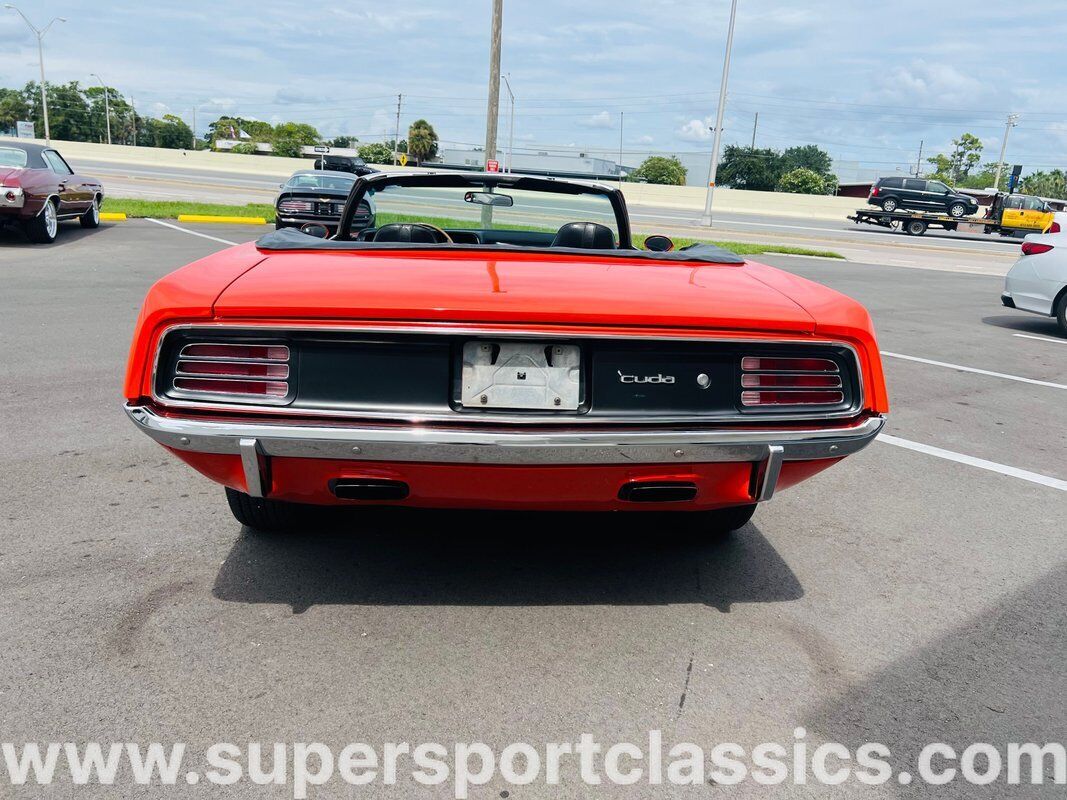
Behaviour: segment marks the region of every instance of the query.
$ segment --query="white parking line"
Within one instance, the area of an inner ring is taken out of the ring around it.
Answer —
[[[878,435],[877,441],[970,466],[1017,478],[1062,491],[1067,491],[1067,481],[1037,473],[963,454],[885,434]]]
[[[1064,390],[1067,390],[1067,385],[996,372],[970,367],[912,356],[885,351],[880,351],[883,356],[952,369],[956,371],[965,372],[1001,378],[1029,384]]]
[[[176,225],[152,218],[145,218],[147,221],[169,228],[191,235],[230,245],[236,245],[240,243],[194,231]]]
[[[1013,336],[1021,338],[1025,338],[1040,341],[1057,344],[1067,344],[1067,339],[1056,339],[1033,335],[1014,333]]]

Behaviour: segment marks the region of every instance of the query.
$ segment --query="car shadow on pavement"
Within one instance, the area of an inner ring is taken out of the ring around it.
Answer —
[[[212,593],[220,600],[249,603],[285,603],[298,613],[318,604],[388,605],[648,605],[698,602],[728,612],[733,604],[792,601],[804,593],[796,576],[753,523],[718,542],[675,516],[655,514],[605,514],[427,511],[375,508],[356,513],[349,526],[320,531],[267,535],[244,528],[217,575]]]
[[[100,229],[95,230],[82,228],[77,222],[62,221],[59,225],[58,233],[55,241],[50,244],[39,244],[31,242],[24,232],[18,228],[8,227],[0,227],[0,247],[26,247],[43,248],[60,246],[65,243],[70,243],[94,234]]]
[[[1045,786],[1005,786],[1006,772],[1001,772],[999,781],[981,791],[958,775],[959,764],[936,756],[933,763],[937,770],[957,768],[956,782],[945,786],[923,785],[917,775],[918,754],[925,745],[941,741],[952,746],[958,756],[973,742],[991,743],[998,749],[1007,770],[1006,746],[1008,742],[1062,743],[1067,715],[1067,627],[1063,623],[1063,609],[1067,599],[1067,565],[1061,565],[1018,591],[1006,594],[960,625],[956,625],[859,684],[847,685],[847,666],[837,695],[803,717],[801,724],[824,740],[841,743],[854,752],[861,743],[876,742],[888,746],[895,777],[880,789],[904,797],[969,798],[984,797],[1064,797],[1063,785],[1053,786],[1052,757],[1045,759]],[[896,776],[903,769],[915,778],[910,786],[899,785]],[[1021,760],[1024,783],[1030,780],[1030,767],[1027,759]],[[920,621],[912,638],[922,640],[924,623]],[[983,772],[987,762],[983,755],[977,759],[978,772]],[[926,621],[934,629],[936,620]]]
[[[981,319],[984,324],[1019,332],[1059,338],[1064,338],[1054,318],[1028,314],[1016,314],[1014,315],[1006,315],[988,316]]]

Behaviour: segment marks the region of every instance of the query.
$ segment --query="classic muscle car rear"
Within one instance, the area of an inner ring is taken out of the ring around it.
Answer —
[[[758,503],[864,447],[878,434],[889,406],[869,315],[859,304],[825,287],[706,245],[665,252],[635,249],[621,192],[601,186],[495,174],[380,174],[358,179],[331,240],[287,229],[195,262],[160,280],[148,294],[134,337],[126,381],[127,413],[139,428],[197,470],[224,485],[237,520],[259,529],[297,526],[310,506],[385,504],[434,507],[704,512],[709,532],[743,526]],[[355,231],[351,223],[361,203],[374,198],[378,227]]]

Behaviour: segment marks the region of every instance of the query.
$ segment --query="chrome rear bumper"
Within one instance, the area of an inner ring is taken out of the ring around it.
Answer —
[[[127,406],[125,411],[138,428],[162,445],[179,450],[242,456],[250,493],[263,490],[258,468],[259,456],[383,462],[429,462],[447,464],[549,465],[766,462],[759,500],[771,497],[781,462],[839,458],[858,451],[874,440],[884,423],[883,416],[866,417],[851,425],[787,430],[732,428],[676,430],[630,428],[619,430],[579,431],[506,431],[429,427],[345,426],[209,420],[160,416],[147,406]]]

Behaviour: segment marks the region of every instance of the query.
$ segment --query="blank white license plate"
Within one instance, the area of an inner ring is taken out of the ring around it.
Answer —
[[[576,411],[580,404],[581,353],[579,346],[566,344],[495,342],[466,342],[463,349],[461,402],[464,407],[506,409]]]

